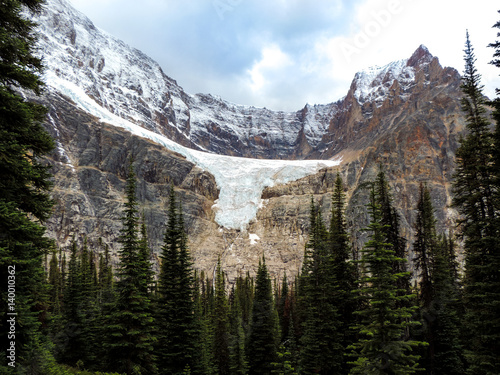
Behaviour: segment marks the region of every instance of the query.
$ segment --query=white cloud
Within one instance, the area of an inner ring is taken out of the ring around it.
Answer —
[[[288,55],[282,52],[279,46],[274,44],[274,45],[264,47],[262,51],[262,57],[260,61],[256,62],[248,72],[250,76],[250,87],[254,93],[260,93],[273,79],[279,71],[292,65],[292,61]]]
[[[98,25],[157,59],[165,71],[190,93],[207,92],[219,95],[230,101],[280,110],[297,110],[307,102],[311,104],[327,103],[345,96],[356,71],[375,65],[384,65],[392,61],[409,57],[420,44],[425,44],[444,66],[451,66],[462,72],[465,30],[469,28],[477,59],[477,68],[482,75],[487,95],[493,96],[495,87],[500,87],[499,70],[489,65],[493,51],[486,45],[496,40],[496,31],[490,27],[500,19],[498,0],[481,0],[472,7],[463,5],[454,0],[313,0],[306,2],[299,0],[268,1],[218,0],[228,6],[221,20],[212,0],[192,0],[182,3],[175,0],[146,0],[141,2],[126,0],[71,0],[73,4],[89,15]]]

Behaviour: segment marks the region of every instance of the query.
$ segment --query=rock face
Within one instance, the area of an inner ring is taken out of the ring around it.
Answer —
[[[263,158],[286,158],[307,156],[307,149],[317,145],[327,128],[331,112],[336,108],[332,105],[311,107],[305,117],[302,111],[288,113],[234,104],[208,94],[189,95],[171,78],[166,75],[158,64],[146,55],[94,26],[88,18],[71,7],[67,0],[48,0],[41,14],[35,20],[39,25],[39,46],[44,55],[44,62],[47,67],[47,79],[55,88],[63,80],[73,83],[100,105],[113,113],[148,129],[164,135],[180,144],[196,149],[227,155]]]
[[[62,248],[68,248],[73,237],[80,243],[86,235],[93,248],[102,249],[101,243],[108,244],[116,262],[128,158],[132,156],[139,181],[138,195],[148,226],[150,242],[157,263],[165,224],[168,190],[173,184],[183,204],[191,251],[197,269],[213,272],[219,255],[230,279],[249,270],[253,273],[263,253],[272,275],[295,275],[300,268],[308,231],[309,204],[311,197],[322,206],[325,218],[329,218],[331,195],[336,174],[341,172],[346,186],[348,223],[356,246],[361,247],[367,235],[359,230],[367,225],[368,219],[365,206],[368,194],[360,185],[374,179],[381,164],[392,186],[394,201],[402,220],[403,233],[411,243],[419,185],[424,182],[429,186],[441,231],[451,227],[457,214],[450,208],[451,196],[450,185],[459,135],[464,129],[464,118],[460,110],[460,77],[456,70],[442,67],[424,46],[420,46],[410,58],[361,72],[356,75],[346,96],[337,102],[326,105],[306,106],[300,111],[288,113],[235,105],[209,95],[188,95],[148,57],[94,27],[88,19],[75,11],[63,0],[50,0],[39,20],[42,50],[48,51],[46,80],[50,90],[42,100],[50,109],[46,126],[58,143],[57,150],[46,160],[53,166],[55,211],[48,223],[48,232]],[[182,156],[156,143],[99,120],[81,99],[85,95],[93,99],[98,105],[134,123],[190,147],[226,155],[251,156],[259,158],[320,159],[342,158],[341,164],[287,184],[268,187],[263,191],[261,208],[245,230],[227,229],[216,224],[214,210],[221,188],[214,177]],[[72,95],[81,89],[81,96]]]
[[[50,95],[44,99],[50,102],[49,122],[46,126],[58,143],[57,151],[48,159],[54,175],[54,185],[53,194],[56,204],[53,215],[47,224],[49,232],[57,241],[58,245],[67,248],[74,237],[80,243],[86,235],[91,247],[98,247],[99,239],[110,246],[112,253],[116,256],[118,247],[117,241],[121,226],[120,218],[123,207],[125,182],[129,157],[134,160],[133,164],[139,180],[137,194],[149,228],[151,246],[158,250],[161,246],[162,227],[166,222],[166,204],[169,189],[173,185],[183,203],[186,221],[191,237],[197,237],[215,225],[211,208],[219,193],[213,177],[180,156],[152,142],[102,122],[75,107],[73,103],[66,98],[54,95]]]

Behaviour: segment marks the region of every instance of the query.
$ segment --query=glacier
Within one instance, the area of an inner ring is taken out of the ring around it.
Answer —
[[[103,122],[122,128],[136,135],[153,141],[169,149],[182,155],[199,167],[213,175],[220,190],[219,197],[212,208],[215,212],[215,220],[221,227],[246,231],[249,223],[256,218],[259,207],[263,204],[262,191],[267,187],[271,187],[277,184],[285,184],[318,172],[321,169],[340,165],[341,160],[276,160],[256,159],[219,155],[191,149],[178,144],[164,136],[144,128],[132,122],[122,118],[102,107],[86,94],[84,90],[74,83],[66,80],[49,70],[45,72],[44,79],[50,89],[67,97],[77,104],[79,108],[97,117]]]

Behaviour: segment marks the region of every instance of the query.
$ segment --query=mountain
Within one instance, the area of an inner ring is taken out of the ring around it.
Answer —
[[[57,206],[48,224],[49,233],[65,249],[74,236],[79,242],[87,235],[89,244],[108,243],[116,257],[127,160],[132,156],[139,180],[138,195],[148,222],[151,244],[156,251],[160,248],[169,186],[173,183],[183,202],[195,267],[213,271],[219,254],[230,277],[255,268],[262,253],[266,253],[266,262],[272,274],[296,274],[300,266],[307,234],[310,196],[321,203],[327,218],[336,172],[343,174],[349,201],[347,213],[354,240],[359,247],[367,235],[359,230],[366,224],[366,192],[361,186],[376,175],[379,165],[383,165],[392,184],[395,203],[402,218],[402,228],[410,239],[419,183],[427,183],[431,189],[437,216],[444,230],[457,216],[450,207],[450,184],[459,134],[464,130],[464,119],[460,109],[460,75],[453,68],[443,68],[426,47],[420,45],[410,58],[356,73],[346,97],[334,103],[323,105],[308,105],[295,112],[283,112],[234,104],[208,94],[189,95],[150,58],[101,30],[64,0],[48,0],[43,12],[34,20],[39,23],[39,45],[46,67],[45,79],[49,90],[41,100],[50,108],[46,126],[56,140],[58,149],[47,161],[53,166]]]

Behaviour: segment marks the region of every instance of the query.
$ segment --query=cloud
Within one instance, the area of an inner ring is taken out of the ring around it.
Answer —
[[[498,71],[488,64],[493,52],[485,46],[496,39],[496,32],[490,27],[499,19],[496,0],[482,0],[473,7],[458,6],[454,0],[309,0],[192,0],[183,2],[176,0],[71,0],[73,4],[83,11],[100,27],[119,37],[157,60],[168,75],[175,79],[190,93],[204,92],[219,95],[230,101],[280,110],[299,110],[305,103],[315,104],[332,102],[346,94],[354,74],[358,71],[373,65],[384,65],[392,61],[409,57],[420,44],[425,44],[433,54],[439,57],[442,64],[462,70],[465,29],[469,29],[478,60],[477,65],[487,87],[487,94],[492,95],[494,86],[499,87]]]
[[[271,46],[263,48],[261,60],[254,64],[252,68],[248,72],[250,76],[250,86],[253,92],[259,93],[267,85],[272,81],[279,72],[293,64],[290,57],[283,53],[277,45],[271,45]]]

